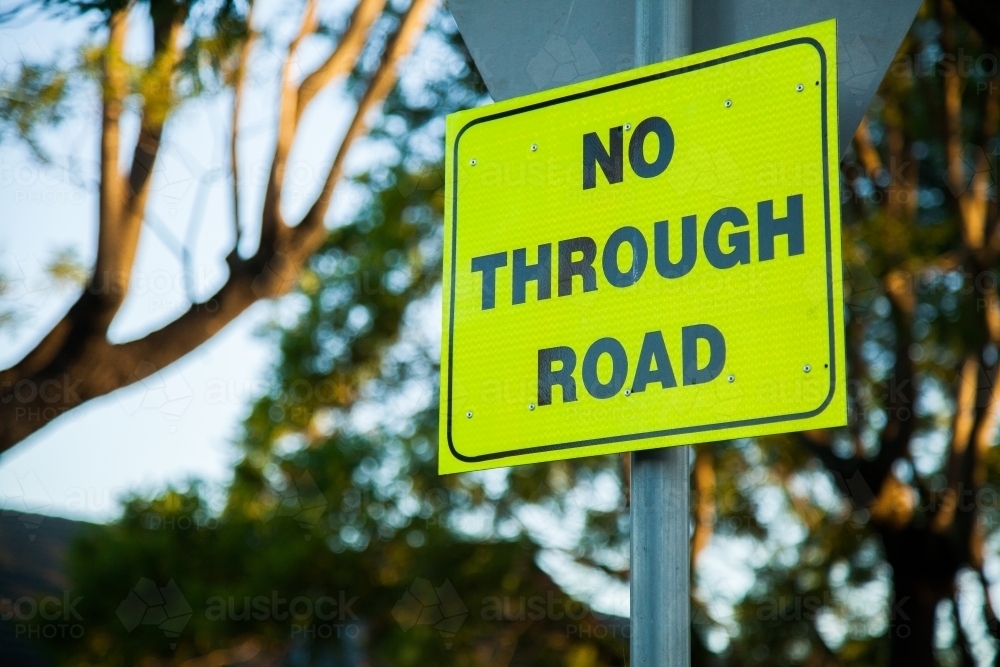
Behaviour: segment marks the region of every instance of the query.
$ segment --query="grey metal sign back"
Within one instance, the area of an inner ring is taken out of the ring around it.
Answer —
[[[598,0],[447,0],[448,6],[494,100],[502,100],[636,67],[636,4],[630,1]],[[698,52],[829,19],[838,19],[839,121],[841,155],[845,152],[921,4],[921,0],[699,0],[693,4],[693,51]],[[657,45],[649,45],[654,53]]]

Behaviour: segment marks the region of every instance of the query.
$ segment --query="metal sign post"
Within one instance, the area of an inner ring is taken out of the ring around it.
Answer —
[[[690,518],[689,504],[690,454],[688,445],[632,453],[631,478],[631,571],[630,576],[631,664],[635,667],[688,667],[690,663]],[[655,63],[686,55],[692,51],[692,0],[636,0],[635,56],[637,65]]]

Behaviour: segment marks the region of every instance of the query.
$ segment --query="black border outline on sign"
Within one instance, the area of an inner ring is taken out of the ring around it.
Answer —
[[[829,174],[827,98],[828,94],[827,67],[827,56],[821,44],[812,37],[795,38],[675,69],[572,94],[474,119],[461,128],[455,138],[453,157],[451,276],[449,315],[448,375],[447,398],[447,442],[452,455],[462,462],[473,463],[564,449],[577,448],[660,437],[810,418],[822,412],[832,400],[836,387],[836,360],[833,303],[832,251]],[[452,435],[453,406],[452,398],[457,241],[457,208],[458,154],[459,142],[465,131],[477,124],[595,95],[642,84],[776,50],[802,44],[814,46],[820,56],[821,68],[821,105],[826,251],[830,365],[830,391],[819,407],[807,412],[661,430],[538,446],[472,456],[463,455],[456,450]]]

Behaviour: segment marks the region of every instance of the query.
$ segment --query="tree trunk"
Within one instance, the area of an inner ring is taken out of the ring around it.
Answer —
[[[894,598],[890,610],[891,667],[935,667],[937,663],[934,652],[934,636],[937,606],[943,600],[951,597],[954,579],[960,564],[943,536],[933,533],[929,526],[915,527],[911,525],[899,530],[889,529],[882,531],[887,560],[893,569]]]

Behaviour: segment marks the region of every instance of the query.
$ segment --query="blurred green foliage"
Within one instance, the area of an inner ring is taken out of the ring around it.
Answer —
[[[352,181],[370,197],[350,221],[336,227],[280,308],[288,317],[266,331],[280,351],[267,390],[252,404],[240,435],[233,479],[221,497],[196,484],[126,501],[119,522],[88,528],[72,552],[71,568],[87,633],[79,640],[50,642],[54,656],[72,665],[190,664],[557,665],[627,665],[628,620],[601,614],[628,585],[628,517],[620,458],[606,457],[448,477],[437,476],[437,334],[442,234],[440,144],[444,114],[482,102],[484,89],[448,17],[442,11],[429,29],[463,63],[444,76],[398,87],[387,102],[372,140],[391,147],[392,158]],[[971,352],[993,369],[998,354],[983,326],[982,301],[996,286],[996,262],[970,269],[962,248],[958,190],[949,181],[944,69],[954,53],[992,66],[962,73],[961,107],[963,156],[983,151],[991,176],[986,205],[996,218],[998,140],[987,102],[997,85],[996,50],[958,18],[945,33],[941,4],[924,7],[868,114],[865,144],[857,143],[843,163],[844,246],[851,401],[851,427],[828,434],[822,448],[798,434],[699,446],[710,482],[695,481],[695,529],[711,536],[694,563],[693,642],[696,665],[887,665],[904,628],[892,590],[907,566],[926,578],[935,634],[911,637],[943,665],[986,663],[997,655],[996,623],[974,593],[997,578],[997,503],[979,503],[974,512],[986,546],[980,571],[925,538],[946,497],[950,434],[961,362]],[[227,2],[189,9],[199,27],[185,60],[193,97],[226,87],[235,46],[247,37],[244,8]],[[20,88],[48,105],[14,107],[2,116],[29,138],[32,127],[57,120],[63,82],[53,72],[24,70],[18,76],[36,82]],[[886,286],[902,270],[916,286],[911,319],[903,319]],[[1000,456],[994,446],[985,454],[982,487],[997,497]],[[901,452],[888,448],[900,428],[912,433]],[[362,58],[352,81],[366,77],[374,60]],[[872,168],[869,147],[882,165]]]

